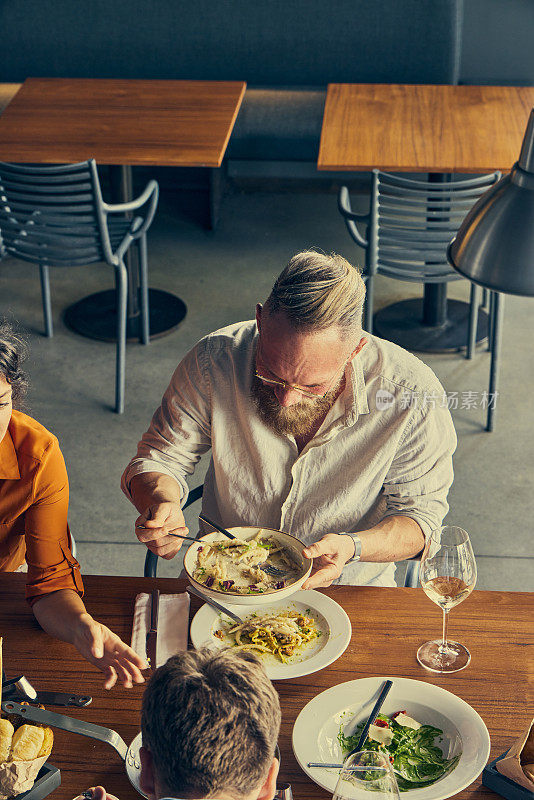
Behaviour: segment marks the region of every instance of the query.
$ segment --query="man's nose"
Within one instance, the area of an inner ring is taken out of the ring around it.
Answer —
[[[294,389],[280,386],[276,386],[274,389],[275,395],[279,403],[283,407],[289,407],[300,402],[302,397],[301,393]]]

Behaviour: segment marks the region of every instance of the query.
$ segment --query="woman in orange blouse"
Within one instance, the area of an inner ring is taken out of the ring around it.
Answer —
[[[110,689],[118,679],[127,687],[144,681],[141,670],[147,666],[140,657],[115,634],[88,614],[82,600],[83,588],[79,565],[72,554],[67,519],[69,492],[67,472],[57,439],[34,419],[12,408],[22,395],[27,382],[20,368],[23,346],[6,322],[0,326],[0,571],[15,571],[27,563],[26,597],[40,625],[50,634],[73,644],[85,658],[102,670],[106,676],[105,687]]]

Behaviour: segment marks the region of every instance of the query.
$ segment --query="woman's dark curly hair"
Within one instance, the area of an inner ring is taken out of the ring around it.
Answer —
[[[14,406],[18,406],[25,394],[28,384],[27,378],[25,374],[21,369],[21,365],[27,354],[27,347],[25,342],[19,335],[15,333],[13,326],[5,319],[0,319],[0,373],[4,378],[12,387],[12,400]]]

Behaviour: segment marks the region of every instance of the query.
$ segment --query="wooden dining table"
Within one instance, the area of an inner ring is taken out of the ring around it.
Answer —
[[[132,166],[209,167],[212,183],[216,183],[229,139],[244,95],[246,84],[242,81],[151,80],[113,79],[33,78],[29,77],[0,116],[0,161],[51,164],[82,161],[93,157],[98,164],[119,167],[119,179],[115,181],[118,201],[126,202],[132,199]],[[70,307],[66,313],[66,322],[77,332],[90,337],[110,341],[116,337],[115,290],[90,295]],[[169,292],[151,289],[149,293],[150,319],[150,336],[159,336],[177,327],[187,313],[184,302]],[[139,334],[138,275],[131,247],[128,253],[128,269],[129,277],[127,339],[137,339]]]
[[[375,168],[392,172],[429,173],[432,179],[439,180],[453,173],[484,173],[496,171],[508,172],[517,160],[530,111],[534,104],[534,87],[521,86],[436,85],[416,84],[330,84],[327,91],[318,161],[318,170],[369,171]],[[374,327],[377,334],[411,350],[444,351],[462,349],[467,343],[469,304],[454,300],[447,301],[446,291],[447,283],[425,284],[424,300],[405,300],[380,309],[375,315]],[[476,341],[486,338],[488,323],[487,314],[481,312]]]
[[[534,593],[475,590],[467,600],[451,612],[450,635],[468,646],[473,658],[466,670],[445,676],[426,671],[416,661],[416,650],[423,641],[440,636],[441,612],[420,589],[335,586],[323,591],[344,608],[352,621],[352,638],[346,651],[332,664],[316,674],[275,683],[281,701],[282,725],[279,741],[281,756],[280,782],[290,782],[295,800],[327,800],[331,796],[303,773],[292,754],[291,739],[294,722],[301,709],[321,691],[346,681],[373,676],[403,676],[445,688],[470,704],[482,716],[491,737],[491,760],[505,752],[532,719],[534,706]],[[101,673],[82,658],[72,646],[48,637],[39,627],[24,600],[24,574],[0,574],[0,631],[4,644],[4,667],[8,679],[24,673],[37,690],[50,690],[92,695],[93,701],[87,708],[51,709],[96,724],[114,728],[128,745],[139,732],[143,686],[103,690]],[[98,741],[56,729],[54,748],[49,762],[61,769],[61,786],[53,792],[54,800],[69,800],[87,788],[99,783],[122,800],[139,797],[128,781],[122,761],[111,747]],[[136,595],[156,588],[171,594],[185,590],[185,580],[126,577],[84,576],[87,610],[129,642],[131,637],[132,617]],[[461,800],[485,800],[496,796],[478,780],[457,795]],[[197,611],[202,601],[191,597],[191,616]]]

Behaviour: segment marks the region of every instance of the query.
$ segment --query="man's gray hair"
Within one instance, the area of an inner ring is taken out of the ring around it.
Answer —
[[[345,337],[361,331],[363,306],[365,298],[365,287],[360,271],[356,269],[342,256],[334,253],[328,255],[314,251],[305,251],[294,255],[276,281],[265,305],[270,314],[283,313],[296,329],[320,330],[334,326],[338,326]]]
[[[224,793],[239,799],[258,789],[266,779],[272,762],[279,732],[281,715],[278,695],[257,657],[249,651],[199,649],[177,654],[156,670],[148,685],[143,698],[141,727],[143,744],[151,752],[156,775],[164,791],[176,797],[214,797]]]

